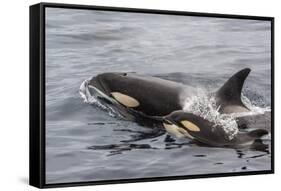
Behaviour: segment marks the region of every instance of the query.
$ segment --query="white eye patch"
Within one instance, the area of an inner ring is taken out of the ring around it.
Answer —
[[[186,128],[191,131],[198,132],[200,131],[200,128],[198,126],[191,122],[186,120],[182,120],[184,121],[181,121],[181,124]]]
[[[127,95],[123,94],[119,92],[111,92],[111,94],[118,102],[127,107],[136,107],[140,105],[138,101],[134,98]]]
[[[163,123],[163,125],[167,132],[174,135],[179,138],[185,137],[189,137],[187,138],[193,139],[193,138],[187,131],[182,128],[181,128],[174,124],[171,124]]]

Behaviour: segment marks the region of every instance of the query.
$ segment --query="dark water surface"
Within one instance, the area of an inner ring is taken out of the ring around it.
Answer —
[[[143,127],[135,123],[114,118],[100,108],[83,102],[78,92],[81,84],[84,80],[100,73],[112,71],[127,72],[136,72],[160,77],[187,84],[210,91],[214,91],[218,88],[234,73],[241,69],[248,67],[252,69],[244,87],[244,94],[251,100],[253,104],[262,108],[271,106],[270,71],[270,22],[246,20],[145,14],[50,8],[47,8],[46,15],[46,165],[46,183],[57,183],[151,177],[201,174],[211,173],[234,172],[264,170],[270,170],[271,150],[213,148],[195,144],[186,139],[179,139],[169,135],[161,129]],[[263,139],[263,143],[270,144],[270,135]]]

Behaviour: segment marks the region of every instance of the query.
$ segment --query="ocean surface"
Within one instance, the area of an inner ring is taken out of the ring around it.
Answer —
[[[211,92],[215,91],[234,73],[244,68],[248,67],[252,70],[244,86],[243,95],[248,98],[253,106],[263,109],[271,107],[271,49],[270,22],[249,20],[165,15],[130,13],[52,8],[47,8],[46,13],[46,184],[60,183],[139,178],[188,175],[267,170],[271,169],[271,149],[239,149],[206,147],[195,144],[186,139],[179,139],[158,128],[150,128],[128,121],[117,118],[94,104],[85,103],[79,94],[79,88],[84,80],[103,72],[133,72],[175,81],[196,87]],[[270,144],[270,135],[263,139],[264,144]]]

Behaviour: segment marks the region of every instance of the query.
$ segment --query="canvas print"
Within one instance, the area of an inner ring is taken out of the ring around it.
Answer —
[[[46,116],[46,184],[166,177],[271,170],[271,22],[264,20],[206,17],[111,11],[58,8],[47,7],[45,14],[45,30]]]

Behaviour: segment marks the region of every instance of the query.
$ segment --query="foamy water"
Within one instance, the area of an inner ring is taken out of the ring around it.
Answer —
[[[211,128],[217,128],[217,127],[221,128],[225,131],[228,136],[229,140],[233,139],[238,132],[238,126],[233,116],[229,114],[222,114],[219,112],[219,108],[216,103],[215,97],[211,96],[209,96],[203,93],[199,96],[197,96],[191,97],[186,99],[183,110],[187,112],[189,112],[201,117],[209,121],[214,123],[214,126]]]
[[[216,102],[216,100],[214,96],[206,94],[205,91],[201,91],[199,95],[190,97],[185,99],[183,110],[187,112],[190,112],[207,120],[214,123],[213,129],[214,128],[218,127],[217,126],[221,128],[221,126],[228,136],[229,140],[233,139],[238,132],[238,125],[235,119],[235,118],[245,116],[249,116],[254,115],[263,114],[268,111],[270,111],[270,107],[263,108],[253,104],[246,96],[242,95],[241,100],[250,111],[248,112],[237,113],[227,114],[223,114],[219,112],[220,107]]]

